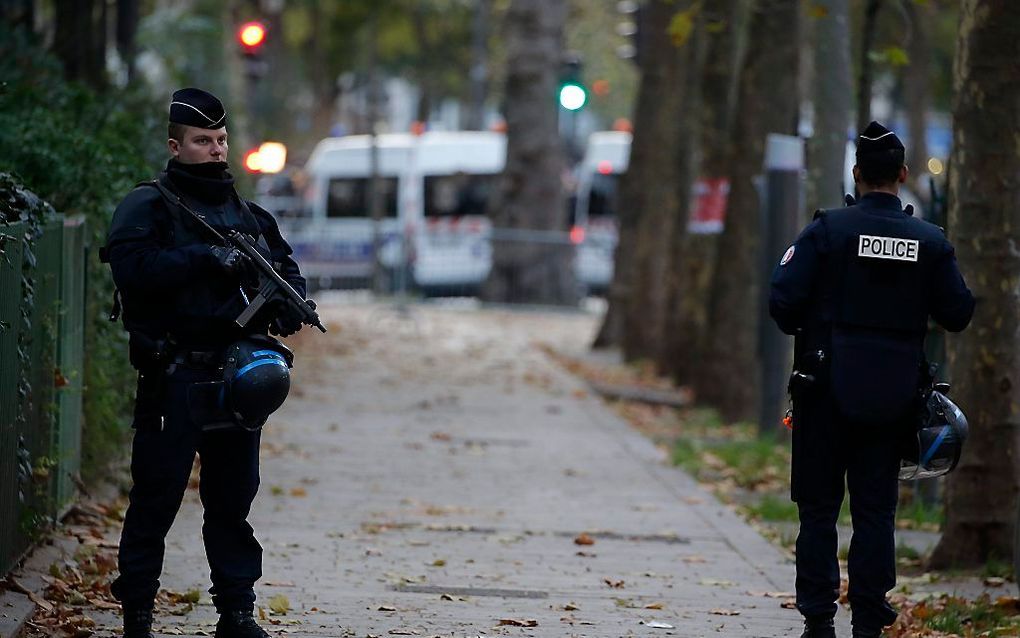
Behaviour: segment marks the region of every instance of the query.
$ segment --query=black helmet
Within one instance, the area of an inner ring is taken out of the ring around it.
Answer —
[[[901,462],[899,480],[910,480],[937,477],[952,471],[958,463],[968,432],[968,423],[966,417],[957,405],[939,390],[932,390],[928,396],[922,414],[921,427],[917,430]]]
[[[281,406],[289,393],[290,383],[289,369],[292,361],[292,352],[274,339],[261,335],[257,335],[236,342],[228,348],[225,355],[223,405],[231,414],[235,423],[247,429],[254,430],[261,428],[271,414]]]

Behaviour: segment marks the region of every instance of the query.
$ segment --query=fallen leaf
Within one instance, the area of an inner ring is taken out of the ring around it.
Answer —
[[[290,609],[289,599],[284,595],[278,594],[269,598],[268,603],[270,610],[275,614],[282,615],[287,613]]]
[[[261,581],[264,586],[277,587],[294,587],[295,583],[292,581],[278,580],[280,581],[272,580]]]
[[[990,587],[1000,587],[1005,584],[1006,580],[1001,577],[986,577],[983,581],[984,585]]]
[[[396,612],[397,610],[395,607],[382,605],[377,608],[377,611],[386,612]]]
[[[707,586],[729,587],[734,585],[735,583],[731,581],[727,580],[713,579],[702,579],[699,584]]]
[[[641,621],[640,625],[641,624],[651,628],[662,629],[674,629],[675,627],[667,623],[655,621],[647,622]]]
[[[534,627],[538,626],[538,621],[534,619],[525,619],[521,620],[517,619],[498,619],[498,626]]]
[[[655,610],[661,610],[665,607],[663,603],[651,603],[644,606],[644,609]]]
[[[563,610],[566,611],[576,611],[580,609],[577,605],[571,602],[563,606]]]
[[[578,551],[575,555],[582,557],[593,558],[597,556],[597,554],[589,552],[582,551]]]
[[[710,610],[709,609],[709,613],[714,615],[729,616],[735,616],[740,615],[741,612],[739,610],[735,610],[719,608],[714,608]]]
[[[446,565],[446,561],[442,559],[437,559],[431,563],[432,568],[433,567],[443,567]]]
[[[454,598],[448,594],[443,594],[440,596],[440,600],[447,601],[454,601]]]
[[[295,487],[290,490],[290,495],[293,497],[297,497],[302,498],[307,496],[307,490],[303,487]]]
[[[622,589],[625,585],[625,581],[623,580],[614,581],[604,577],[603,582],[611,588]]]
[[[595,539],[586,533],[582,533],[574,539],[574,543],[578,545],[589,546],[595,544]]]

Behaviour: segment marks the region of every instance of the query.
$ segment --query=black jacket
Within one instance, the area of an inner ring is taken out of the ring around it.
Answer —
[[[916,393],[929,316],[949,331],[961,331],[969,324],[976,303],[957,266],[954,250],[939,227],[905,214],[897,197],[882,193],[868,193],[853,207],[820,212],[787,252],[772,276],[769,304],[771,315],[783,332],[797,336],[798,366],[806,365],[802,358],[824,352],[826,384],[844,414],[855,421],[883,422],[900,416]]]
[[[140,185],[129,193],[116,209],[107,240],[106,252],[116,285],[122,294],[125,326],[131,332],[139,332],[151,339],[171,338],[178,343],[199,346],[223,346],[237,339],[243,333],[233,322],[245,306],[241,282],[223,273],[211,251],[210,240],[183,209],[166,201],[159,189],[151,185]],[[292,249],[281,235],[277,223],[270,213],[252,202],[242,202],[231,185],[223,201],[211,201],[186,191],[180,182],[163,173],[157,179],[174,193],[182,195],[187,204],[217,230],[238,229],[256,238],[264,255],[300,294],[305,294],[305,281],[291,255]],[[264,332],[272,317],[266,312],[250,325],[246,332]]]

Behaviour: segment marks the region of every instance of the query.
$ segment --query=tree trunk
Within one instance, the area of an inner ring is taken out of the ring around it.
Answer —
[[[675,145],[677,167],[676,188],[677,210],[669,256],[669,272],[666,281],[666,314],[661,346],[657,350],[655,360],[660,373],[670,375],[680,384],[690,384],[696,373],[700,346],[706,323],[706,304],[716,243],[714,235],[689,233],[688,225],[692,212],[692,202],[695,184],[701,172],[702,143],[713,143],[714,132],[708,133],[706,129],[714,128],[716,120],[706,112],[713,109],[703,103],[703,90],[706,79],[713,81],[712,89],[721,88],[720,101],[725,100],[726,86],[717,87],[715,73],[706,78],[706,56],[712,47],[712,66],[726,67],[729,56],[722,54],[719,43],[721,32],[709,35],[706,28],[709,18],[715,26],[720,24],[715,13],[722,3],[717,1],[703,6],[696,16],[692,38],[682,47],[684,80],[681,112],[692,116],[680,118]],[[725,104],[712,104],[720,107],[725,118]],[[724,84],[725,80],[719,77],[719,83]],[[705,14],[710,11],[714,14],[710,17]]]
[[[53,44],[54,53],[62,64],[65,78],[74,81],[84,80],[86,73],[86,68],[89,62],[91,31],[92,0],[54,0],[55,24],[55,36]]]
[[[574,247],[567,241],[555,241],[558,235],[540,231],[564,231],[566,214],[562,177],[565,166],[559,132],[556,96],[557,72],[563,52],[563,33],[567,12],[566,0],[513,0],[506,14],[507,77],[506,83],[507,161],[501,180],[500,191],[490,213],[494,227],[492,268],[483,288],[483,298],[489,301],[553,304],[573,304],[578,301],[579,293],[573,268]]]
[[[821,0],[816,4],[826,11],[815,22],[814,55],[816,73],[814,80],[814,133],[809,142],[810,169],[809,173],[811,198],[807,210],[842,206],[844,193],[844,164],[847,139],[847,128],[851,121],[850,100],[852,88],[850,53],[849,0]]]
[[[875,36],[877,25],[877,17],[882,5],[882,0],[868,0],[865,11],[861,44],[857,110],[857,131],[863,131],[871,121],[872,81],[873,63],[871,59],[871,51]]]
[[[905,70],[904,88],[909,138],[909,143],[907,163],[910,169],[915,193],[925,192],[926,184],[920,182],[926,174],[928,152],[925,138],[927,113],[930,94],[930,59],[932,54],[930,36],[931,7],[922,6],[913,2],[907,2],[905,6],[910,19],[911,33],[907,48],[910,63]]]
[[[635,108],[634,129],[628,171],[621,179],[620,190],[621,209],[619,239],[614,258],[615,263],[614,278],[609,291],[610,307],[606,320],[619,321],[620,343],[625,359],[632,360],[653,356],[661,341],[664,316],[664,292],[662,284],[667,273],[669,241],[677,209],[676,190],[677,168],[672,145],[662,140],[676,140],[681,100],[681,53],[674,45],[666,28],[677,10],[669,0],[652,0],[647,6],[641,25],[650,27],[642,35],[643,47],[640,61],[641,81]]]
[[[1016,393],[1020,380],[1020,255],[1016,248],[1020,243],[1020,166],[1017,142],[1020,120],[1020,4],[1014,0],[962,0],[954,75],[953,142],[950,182],[950,226],[961,269],[980,303],[970,329],[950,341],[949,362],[954,384],[953,397],[969,415],[970,435],[959,465],[948,481],[946,527],[930,561],[933,568],[978,566],[993,558],[1001,560],[1012,556],[1018,487],[1018,446],[1020,442],[1020,399]]]
[[[798,0],[757,0],[751,20],[749,45],[740,85],[733,143],[735,151],[731,165],[731,184],[727,210],[727,222],[719,241],[709,312],[708,356],[704,358],[703,374],[708,376],[711,391],[707,396],[727,420],[754,418],[759,394],[759,367],[757,363],[758,305],[760,282],[770,274],[761,272],[759,254],[760,201],[754,178],[762,174],[766,134],[772,132],[791,134],[795,131],[799,104],[797,92],[799,63],[798,36],[800,19]]]
[[[139,11],[138,0],[117,0],[116,13],[116,39],[118,52],[122,59],[127,71],[127,84],[133,84],[136,74],[136,37],[139,19]]]

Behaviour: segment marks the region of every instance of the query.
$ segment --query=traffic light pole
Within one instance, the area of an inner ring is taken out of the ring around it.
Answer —
[[[386,292],[385,267],[381,260],[383,244],[382,222],[384,214],[382,197],[377,129],[379,95],[377,54],[378,42],[378,9],[373,9],[370,16],[369,28],[368,67],[369,84],[368,89],[368,120],[370,143],[370,164],[369,209],[372,225],[373,264],[371,286],[374,294],[381,295]]]

